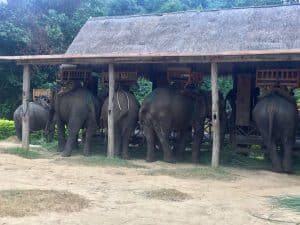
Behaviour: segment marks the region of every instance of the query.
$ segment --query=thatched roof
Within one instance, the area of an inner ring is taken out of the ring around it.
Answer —
[[[300,5],[293,5],[289,6],[221,10],[200,12],[194,11],[157,15],[132,16],[118,17],[102,17],[89,19],[80,31],[68,49],[66,54],[119,54],[123,55],[136,53],[140,54],[183,53],[215,54],[230,51],[264,50],[277,49],[293,49],[300,48]]]

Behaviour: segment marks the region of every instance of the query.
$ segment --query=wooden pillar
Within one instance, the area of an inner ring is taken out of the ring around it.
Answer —
[[[114,134],[114,124],[113,99],[114,94],[115,90],[115,83],[114,66],[113,64],[109,64],[109,70],[108,68],[109,78],[109,94],[108,113],[108,145],[107,156],[110,157],[114,157]]]
[[[215,168],[219,166],[220,145],[220,128],[219,107],[219,98],[217,81],[218,75],[218,66],[216,62],[212,62],[211,65],[211,81],[212,101],[212,117],[213,137],[212,158],[211,166]]]
[[[29,65],[24,65],[23,72],[23,85],[22,104],[22,147],[26,149],[29,149],[30,138],[29,137],[30,130],[29,119],[29,106],[30,86],[30,69]]]

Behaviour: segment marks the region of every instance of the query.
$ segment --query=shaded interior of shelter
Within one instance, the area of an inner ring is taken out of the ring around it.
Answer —
[[[256,76],[257,70],[281,70],[300,69],[300,62],[294,61],[288,61],[274,62],[268,61],[270,62],[258,62],[218,63],[218,72],[219,76],[223,76],[231,78],[233,81],[233,87],[239,96],[240,103],[236,109],[235,128],[236,134],[235,147],[254,144],[263,144],[263,141],[255,127],[255,125],[252,119],[252,110],[255,104],[254,98],[257,97],[255,92],[256,84]],[[209,78],[210,77],[211,63],[172,64],[160,63],[152,63],[150,64],[115,64],[115,71],[120,71],[137,72],[138,76],[145,78],[151,81],[153,85],[153,88],[160,87],[168,86],[167,73],[168,68],[180,68],[184,67],[191,68],[192,72],[197,72]],[[108,68],[106,65],[78,65],[77,69],[82,69],[91,70],[97,74],[107,72]],[[246,87],[238,88],[240,78],[246,76],[250,81],[249,88]],[[300,148],[300,133],[297,137],[296,146]]]
[[[169,64],[165,63],[153,63],[145,64],[139,63],[141,64],[115,64],[115,71],[133,71],[137,72],[139,76],[144,76],[150,80],[154,80],[158,76],[167,76],[167,69],[171,67],[189,67],[193,72],[197,72],[201,73],[205,76],[210,76],[211,67],[211,63],[173,63]],[[235,74],[244,73],[250,73],[255,75],[257,69],[300,69],[300,62],[296,61],[284,61],[276,62],[266,61],[264,62],[228,62],[218,63],[218,74],[221,76],[231,76]],[[90,70],[97,73],[108,72],[108,65],[78,65],[75,69],[83,69]]]

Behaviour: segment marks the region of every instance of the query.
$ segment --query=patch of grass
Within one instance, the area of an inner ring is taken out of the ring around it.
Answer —
[[[263,158],[263,154],[261,150],[256,148],[254,149],[250,149],[249,154],[239,154],[234,151],[230,145],[224,147],[221,151],[220,156],[220,162],[221,166],[233,168],[239,168],[251,170],[270,170],[271,168],[271,162]],[[209,166],[211,163],[211,151],[204,151],[206,152],[201,152],[200,157],[200,164]]]
[[[179,191],[175,189],[157,189],[159,190],[155,190],[147,191],[143,192],[142,195],[150,199],[156,199],[166,201],[175,201],[179,202],[191,199],[191,196],[185,193]]]
[[[83,156],[79,155],[81,156],[72,156],[69,158],[62,158],[62,161],[66,161],[72,164],[76,164],[88,166],[104,166],[117,167],[136,168],[144,168],[143,166],[137,165],[130,161],[117,158],[112,158],[100,155],[90,156],[87,157]]]
[[[223,168],[219,168],[215,169],[210,167],[200,166],[196,166],[191,168],[186,168],[166,169],[162,169],[152,170],[148,172],[146,172],[146,175],[153,175],[151,176],[160,175],[164,175],[171,176],[173,177],[186,179],[187,178],[210,179],[221,180],[232,180],[236,178],[236,175],[229,172]]]
[[[227,155],[221,160],[223,165],[227,167],[242,168],[246,169],[265,170],[270,170],[271,168],[271,162],[269,162],[266,160],[258,158],[254,158],[250,156],[246,156],[241,154],[233,153]]]
[[[40,145],[42,149],[46,150],[50,152],[56,152],[57,150],[58,142],[56,141],[50,142],[46,142],[45,138],[44,140],[43,138],[41,141],[36,144],[39,145]]]
[[[300,212],[300,196],[282,196],[278,197],[272,197],[271,200],[272,204],[276,206],[276,207],[285,208],[293,211]]]
[[[32,150],[27,150],[19,147],[15,147],[13,148],[1,149],[1,152],[8,154],[16,155],[22,157],[22,158],[31,159],[36,159],[43,158],[42,154],[36,151]]]
[[[42,190],[5,190],[0,192],[0,217],[20,217],[36,215],[40,212],[76,212],[80,210],[89,206],[89,201],[82,197],[76,194],[71,193],[66,191]]]

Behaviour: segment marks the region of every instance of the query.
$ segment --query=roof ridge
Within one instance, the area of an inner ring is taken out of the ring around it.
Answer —
[[[205,13],[209,12],[228,11],[238,10],[249,9],[259,9],[272,8],[291,7],[300,6],[300,3],[291,3],[293,4],[279,5],[272,5],[256,6],[242,7],[224,8],[218,9],[200,10],[194,9],[192,10],[180,11],[165,13],[156,13],[136,14],[129,15],[111,16],[107,16],[91,17],[87,20],[90,21],[102,20],[113,19],[123,19],[141,17],[160,16],[169,15],[173,15],[189,13]]]

